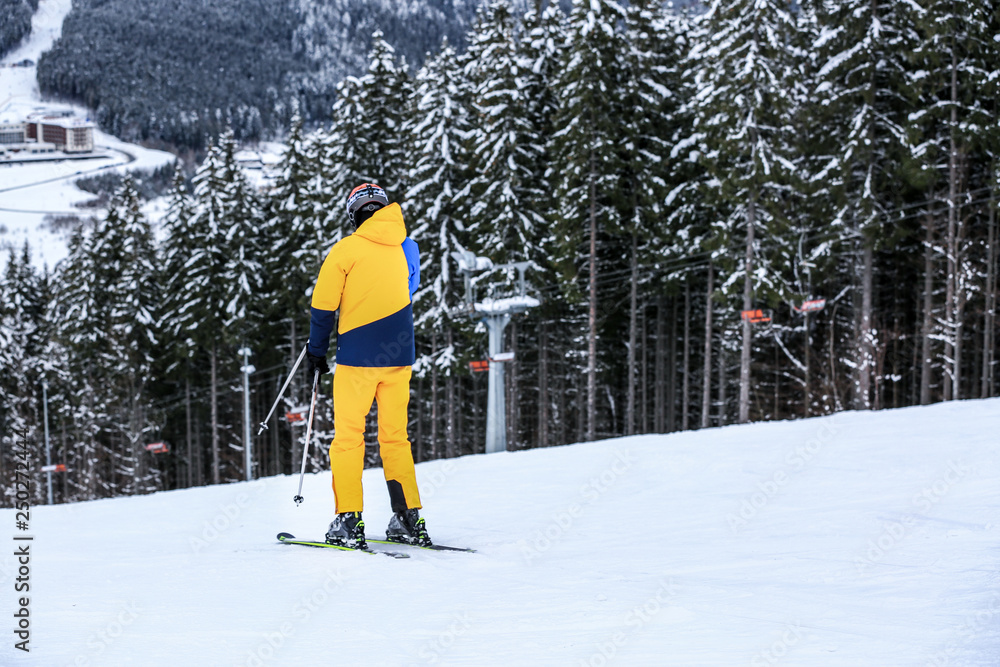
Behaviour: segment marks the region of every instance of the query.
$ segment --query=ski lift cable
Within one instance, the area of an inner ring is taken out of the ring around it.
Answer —
[[[741,251],[744,246],[744,242],[735,240],[729,244],[716,249],[703,251],[665,260],[654,265],[646,264],[638,268],[643,278],[670,272],[672,270],[688,270],[705,267],[709,264],[702,259],[716,254]],[[900,222],[930,214],[946,213],[950,205],[946,199],[934,198],[898,207],[895,211],[913,209],[936,203],[943,204],[940,208],[932,210],[922,210],[903,216],[895,216],[892,211],[884,211],[876,214],[881,217],[889,217],[889,222]],[[831,231],[824,230],[800,236],[800,241],[818,242],[831,241],[844,237],[843,230]],[[602,272],[597,281],[599,285],[606,284],[631,273],[632,269],[629,267],[608,272]],[[562,289],[563,285],[559,283],[552,283],[536,288],[532,291],[541,294],[548,293]],[[963,206],[976,205],[993,201],[993,196],[964,202]],[[985,187],[970,191],[966,194],[992,192],[990,188]],[[759,240],[761,250],[767,249],[769,238],[765,237]],[[847,223],[859,221],[860,217],[854,215],[840,220]],[[701,261],[690,261],[693,259],[701,259]],[[849,238],[856,234],[847,234]]]
[[[287,364],[278,364],[273,366],[257,370],[254,373],[255,379],[251,381],[251,384],[256,385],[268,382],[272,378],[266,374],[279,370],[286,370]],[[150,404],[150,408],[159,409],[179,404],[187,400],[187,396],[181,396],[178,398],[166,398]],[[211,385],[192,391],[190,396],[191,400],[200,399],[211,393]],[[222,389],[238,380],[228,379],[218,379],[215,385],[216,390]]]
[[[684,256],[666,260],[654,266],[650,265],[644,265],[640,267],[639,273],[641,277],[648,278],[675,270],[688,270],[707,267],[709,262],[702,259],[698,261],[690,261],[694,258],[703,258],[719,252],[735,252],[743,250],[744,244],[738,240],[732,243],[715,250],[689,254]],[[603,273],[598,277],[597,282],[598,286],[605,285],[631,273],[631,267]],[[824,231],[804,237],[811,241],[826,241],[835,240],[842,237],[841,233]],[[946,207],[930,211],[923,211],[892,219],[893,223],[920,217],[927,214],[935,214],[948,212]],[[539,293],[546,293],[561,289],[563,285],[556,283],[551,284],[535,289]],[[991,202],[993,198],[986,198],[964,203],[964,205],[972,205]],[[942,201],[938,199],[921,203],[923,204]],[[768,238],[764,238],[761,245],[765,245]]]

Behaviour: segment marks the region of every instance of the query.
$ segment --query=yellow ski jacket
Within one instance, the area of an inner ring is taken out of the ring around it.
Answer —
[[[352,234],[335,244],[324,261],[313,292],[309,352],[323,357],[328,349],[336,310],[340,310],[336,362],[341,365],[365,367],[387,367],[410,366],[415,362],[415,352],[411,298],[419,283],[419,251],[415,242],[407,237],[400,205],[393,203],[377,211]]]

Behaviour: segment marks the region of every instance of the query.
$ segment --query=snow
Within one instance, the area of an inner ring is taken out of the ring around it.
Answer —
[[[38,266],[52,267],[67,254],[68,230],[56,231],[45,224],[46,217],[75,215],[85,219],[96,212],[92,209],[82,209],[77,206],[93,197],[75,187],[74,182],[82,176],[106,171],[152,170],[175,161],[175,157],[169,153],[126,143],[99,131],[95,131],[95,147],[110,152],[110,157],[27,164],[0,164],[0,267],[6,265],[8,248],[20,249],[26,241],[31,244],[32,257]],[[36,80],[37,67],[9,67],[27,58],[35,63],[60,35],[63,20],[71,8],[72,0],[41,0],[32,21],[32,31],[22,44],[0,60],[0,115],[11,118],[24,118],[31,112],[42,110],[55,113],[69,110],[82,119],[90,114],[85,108],[68,104],[43,101]]]
[[[284,154],[288,147],[278,142],[259,142],[256,146],[238,151],[235,155],[235,159],[241,167],[251,186],[257,190],[266,189],[274,185]]]
[[[68,231],[58,232],[51,230],[45,223],[47,216],[78,216],[84,219],[101,211],[78,207],[81,203],[91,200],[93,196],[78,189],[74,183],[77,179],[110,170],[121,171],[152,170],[176,160],[172,154],[128,144],[99,131],[95,131],[95,145],[110,152],[108,157],[22,164],[0,164],[0,232],[0,246],[19,248],[27,241],[31,244],[32,255],[38,266],[45,264],[51,268],[67,254]],[[6,262],[7,252],[0,254],[0,265]]]
[[[493,268],[493,263],[491,259],[487,257],[477,256],[463,249],[462,251],[451,253],[458,265],[460,271],[481,271]]]
[[[31,509],[31,654],[15,651],[11,629],[0,650],[3,665],[316,665],[320,664],[439,665],[995,665],[1000,651],[1000,589],[994,561],[1000,541],[1000,445],[997,438],[999,399],[876,412],[850,412],[822,418],[613,439],[594,443],[430,462],[417,466],[429,530],[440,543],[475,547],[478,554],[411,551],[409,561],[276,544],[277,532],[320,538],[333,513],[329,472],[307,475],[302,506],[293,504],[298,475],[136,497]],[[390,514],[380,470],[365,472],[367,533],[378,535]],[[0,559],[0,613],[10,620],[16,601],[12,583],[17,565],[9,548]],[[13,531],[14,511],[3,509],[0,520]]]
[[[540,306],[539,300],[533,297],[527,296],[517,296],[495,299],[487,298],[480,302],[474,303],[475,312],[486,314],[501,314],[507,312],[521,312],[529,308]]]

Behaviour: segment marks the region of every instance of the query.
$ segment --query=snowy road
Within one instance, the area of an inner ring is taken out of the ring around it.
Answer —
[[[0,188],[0,194],[17,190],[53,183],[62,182],[68,179],[74,179],[95,174],[108,169],[133,163],[137,159],[133,154],[106,146],[98,146],[98,149],[105,150],[111,153],[117,153],[125,159],[116,161],[112,163],[89,169],[79,169],[70,175],[52,177],[44,180],[18,184]],[[20,164],[44,164],[48,161],[37,161],[23,162]],[[81,162],[79,166],[84,166],[86,162]]]
[[[32,510],[31,654],[16,652],[11,630],[0,648],[1,665],[591,665],[987,666],[1000,663],[1000,522],[1000,399],[673,434],[432,462],[418,466],[429,530],[439,542],[477,547],[477,554],[413,552],[409,561],[283,545],[274,540],[279,530],[318,539],[332,515],[329,473],[307,476],[302,507],[292,503],[298,476]],[[365,472],[368,534],[378,533],[390,515],[381,470]],[[0,614],[14,614],[14,558],[1,558]],[[2,510],[0,522],[14,535],[14,512]]]
[[[99,147],[113,153],[118,153],[123,159],[116,160],[110,164],[88,169],[79,169],[70,175],[51,177],[40,181],[21,183],[0,188],[0,194],[57,183],[62,183],[98,173],[135,162],[135,156],[124,151],[111,149],[108,145]],[[28,210],[0,207],[0,211],[16,213],[68,215],[75,215],[81,213],[77,211]]]

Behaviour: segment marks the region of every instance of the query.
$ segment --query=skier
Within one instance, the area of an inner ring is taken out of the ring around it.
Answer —
[[[385,477],[394,514],[387,527],[387,540],[428,546],[432,544],[419,511],[421,505],[407,428],[407,412],[411,367],[415,360],[414,332],[411,299],[419,284],[419,251],[416,243],[407,237],[400,205],[389,202],[383,187],[367,182],[351,190],[346,207],[354,232],[334,245],[323,263],[312,295],[311,326],[307,354],[311,378],[317,369],[322,375],[330,371],[326,358],[336,310],[340,310],[333,391],[335,436],[329,448],[336,512],[325,538],[328,543],[365,549],[362,484],[365,420],[374,399],[378,407],[378,436]]]

